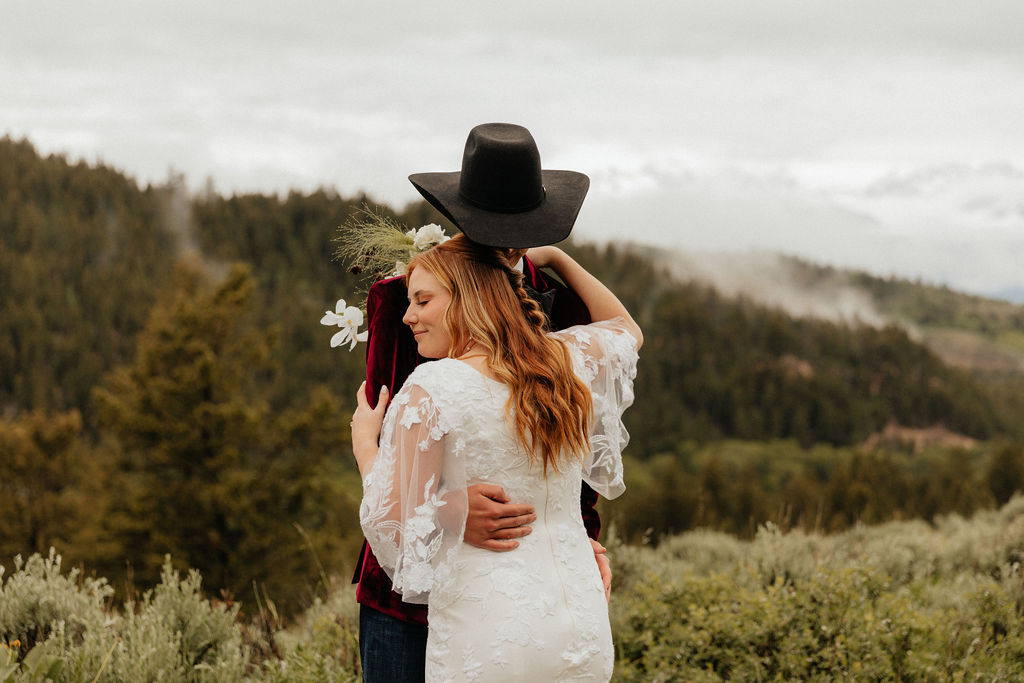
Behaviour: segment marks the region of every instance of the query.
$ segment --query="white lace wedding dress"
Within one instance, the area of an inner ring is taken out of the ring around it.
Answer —
[[[591,452],[585,462],[557,471],[530,464],[506,416],[507,386],[484,376],[468,364],[450,358],[419,365],[395,397],[385,417],[378,457],[365,480],[360,522],[373,551],[405,601],[429,604],[429,632],[426,657],[426,681],[522,681],[607,680],[612,676],[613,648],[602,582],[580,514],[580,490],[583,479],[609,499],[623,492],[621,452],[628,438],[620,418],[632,401],[637,356],[635,340],[617,320],[572,328],[553,334],[567,343],[578,375],[591,388],[594,404]],[[517,549],[502,553],[482,550],[463,543],[467,485],[486,482],[501,485],[512,501],[533,504],[538,518]]]

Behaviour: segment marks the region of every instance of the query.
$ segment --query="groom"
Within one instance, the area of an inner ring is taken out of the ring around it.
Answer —
[[[415,174],[409,178],[418,191],[469,238],[486,245],[508,249],[512,258],[520,257],[527,247],[556,243],[568,237],[590,183],[586,176],[576,172],[542,170],[536,145],[527,128],[497,123],[477,126],[468,135],[461,172]],[[364,541],[354,576],[360,608],[360,650],[364,682],[423,681],[427,628],[427,606],[404,603]],[[409,303],[403,276],[376,282],[367,296],[368,339],[366,396],[374,406],[381,386],[388,386],[388,398],[395,395],[416,365],[427,360],[418,356],[410,329],[400,321]],[[533,508],[510,501],[500,486],[480,484],[469,487],[469,507],[464,538],[468,544],[497,552],[513,550],[536,518]],[[547,279],[524,257],[520,262],[528,289],[542,305],[554,330],[589,322],[589,312],[576,294],[557,281]],[[612,575],[603,549],[597,542],[601,522],[595,509],[597,494],[584,483],[580,509],[607,589]]]

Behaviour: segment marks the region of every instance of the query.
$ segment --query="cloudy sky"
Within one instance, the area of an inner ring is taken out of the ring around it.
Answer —
[[[405,179],[410,172],[458,169],[466,133],[476,123],[499,120],[525,124],[539,142],[545,167],[586,171],[594,181],[574,235],[597,240],[622,238],[694,251],[778,251],[825,263],[943,283],[971,292],[1024,296],[1024,4],[1014,0],[903,0],[672,0],[545,0],[376,3],[334,0],[280,2],[0,0],[0,133],[29,138],[40,150],[114,165],[144,182],[164,182],[172,168],[198,189],[210,179],[219,192],[331,188],[399,205],[418,197]]]

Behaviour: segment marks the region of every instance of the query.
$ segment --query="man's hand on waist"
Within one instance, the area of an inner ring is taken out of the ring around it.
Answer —
[[[502,552],[516,549],[519,544],[515,539],[521,538],[532,532],[532,527],[526,526],[537,519],[533,506],[525,504],[516,504],[510,502],[502,487],[491,484],[475,484],[467,488],[468,500],[468,509],[464,539],[466,543],[482,549]]]

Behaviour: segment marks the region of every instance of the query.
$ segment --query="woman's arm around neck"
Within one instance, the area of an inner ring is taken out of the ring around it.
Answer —
[[[552,246],[543,246],[529,249],[526,256],[537,266],[550,268],[580,297],[586,306],[594,322],[621,318],[625,321],[627,329],[636,339],[638,350],[643,344],[642,331],[623,304],[613,292],[560,248]]]

